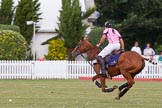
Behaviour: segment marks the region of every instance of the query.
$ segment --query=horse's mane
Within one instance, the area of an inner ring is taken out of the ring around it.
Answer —
[[[89,41],[88,42],[89,44],[94,47],[95,45],[95,43],[88,38],[85,38],[81,40]]]
[[[92,40],[88,39],[87,39],[94,47],[95,45],[95,44]]]
[[[95,46],[93,42],[88,39],[85,40],[89,43],[87,44],[90,44],[91,47],[89,51],[87,51],[87,55],[89,56],[89,59],[94,59],[94,58],[100,51],[100,47],[99,49],[96,45]]]

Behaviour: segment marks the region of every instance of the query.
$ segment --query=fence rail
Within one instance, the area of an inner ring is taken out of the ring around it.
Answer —
[[[95,73],[92,67],[85,61],[69,61],[63,60],[65,61],[0,61],[0,79],[52,79],[56,78],[61,79],[77,79],[80,77],[91,77],[95,75]],[[158,63],[157,65],[153,65],[147,62],[146,61],[146,65],[142,72],[137,75],[136,77],[139,78],[162,78],[162,63]],[[115,78],[122,78],[122,76],[120,75]]]

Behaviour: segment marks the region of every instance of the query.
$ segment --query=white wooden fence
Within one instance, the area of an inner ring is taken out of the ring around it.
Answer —
[[[93,69],[88,63],[87,61],[0,61],[0,79],[52,79],[56,78],[61,79],[77,79],[80,77],[91,77],[95,75],[95,73]],[[139,78],[162,78],[162,63],[156,64],[158,65],[153,65],[147,62],[146,61],[146,65],[142,72],[137,75],[136,77]],[[123,76],[119,75],[121,76],[116,76],[120,78]]]

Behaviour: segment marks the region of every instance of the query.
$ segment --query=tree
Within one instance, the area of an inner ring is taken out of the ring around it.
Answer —
[[[89,9],[84,13],[81,12],[81,7],[79,3],[79,0],[62,0],[62,8],[60,12],[59,22],[58,25],[58,29],[55,30],[59,33],[58,34],[57,36],[50,39],[45,42],[42,43],[42,45],[47,44],[49,44],[50,41],[54,39],[61,38],[63,38],[65,42],[65,47],[67,48],[68,58],[69,59],[71,60],[72,59],[71,54],[72,49],[74,48],[83,35],[87,26],[83,25],[82,21],[91,15],[95,10],[95,8],[91,8]]]
[[[68,48],[74,48],[74,47],[80,39],[82,35],[84,30],[84,26],[82,25],[81,8],[79,4],[79,1],[77,0],[62,0],[62,10],[60,12],[60,16],[59,20],[60,20],[59,28],[59,32],[61,36],[65,39],[65,46]]]
[[[0,24],[5,24],[10,25],[12,21],[13,11],[14,10],[13,7],[13,1],[11,0],[2,0],[0,10]]]
[[[41,13],[38,12],[40,8],[40,5],[39,0],[20,0],[17,7],[15,20],[14,24],[19,26],[20,27],[20,31],[23,36],[24,36],[28,43],[29,45],[32,38],[33,34],[33,27],[32,25],[28,25],[27,26],[26,21],[30,21],[39,22]]]
[[[82,23],[81,8],[79,4],[79,0],[62,0],[62,10],[60,12],[60,19],[59,17],[60,22],[58,26],[58,30],[59,34],[65,41],[65,47],[67,48],[68,58],[71,59],[72,59],[71,55],[71,51],[75,46],[82,36],[84,29],[84,25],[83,27]]]
[[[160,45],[159,38],[160,38],[162,34],[160,31],[162,30],[162,25],[161,27],[162,21],[162,1],[160,0],[95,0],[95,1],[97,8],[101,14],[101,16],[98,22],[101,24],[99,25],[103,25],[106,20],[113,22],[115,27],[119,29],[119,30],[123,36],[125,41],[127,50],[130,50],[131,46],[129,45],[133,45],[133,41],[135,41],[136,40],[140,42],[142,48],[144,48],[144,45],[149,42],[150,43],[151,43],[154,48],[157,48],[157,45]]]

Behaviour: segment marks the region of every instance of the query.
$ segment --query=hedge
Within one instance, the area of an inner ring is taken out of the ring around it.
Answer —
[[[8,25],[4,25],[0,24],[0,30],[14,30],[12,31],[20,32],[20,28],[18,26]]]
[[[14,31],[8,30],[0,30],[0,60],[22,60],[26,59],[27,49],[27,44],[24,37],[19,33]]]

